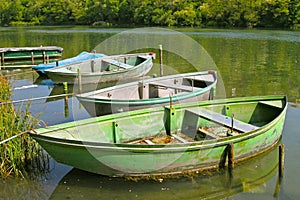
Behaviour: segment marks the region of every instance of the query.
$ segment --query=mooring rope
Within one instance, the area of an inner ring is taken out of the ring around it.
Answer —
[[[32,130],[28,130],[21,132],[11,137],[1,141],[0,144],[1,145],[4,143],[9,141],[26,133],[29,133],[34,131]]]
[[[67,94],[63,94],[57,95],[48,96],[33,98],[24,99],[12,101],[2,102],[0,102],[0,105],[11,104],[21,103],[24,102],[33,101],[45,99],[50,98],[64,97],[67,96],[72,96],[76,93],[71,93]]]

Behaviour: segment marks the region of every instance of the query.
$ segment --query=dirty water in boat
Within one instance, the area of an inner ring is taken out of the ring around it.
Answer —
[[[259,156],[241,163],[237,163],[232,170],[225,168],[220,170],[189,174],[173,177],[158,177],[148,180],[137,180],[133,178],[113,178],[89,173],[58,163],[50,157],[48,170],[31,180],[22,180],[11,178],[0,180],[0,199],[165,199],[300,199],[300,192],[298,188],[300,177],[298,172],[300,139],[299,133],[300,105],[300,80],[299,73],[300,31],[260,30],[193,29],[174,29],[170,31],[166,30],[156,33],[156,37],[163,35],[174,34],[174,31],[179,31],[200,44],[209,54],[217,66],[218,74],[222,84],[218,83],[216,98],[286,94],[289,100],[289,104],[281,141],[285,146],[285,166],[284,175],[281,181],[278,175],[278,146]],[[12,75],[10,79],[14,88],[13,100],[23,100],[15,105],[24,105],[28,103],[27,99],[42,98],[38,100],[31,101],[30,111],[40,119],[41,125],[51,125],[89,118],[89,114],[74,96],[65,97],[60,95],[65,94],[66,90],[63,85],[56,85],[45,77],[40,77],[30,69],[9,70],[5,69],[1,72],[6,75]],[[99,43],[127,29],[103,29],[84,27],[28,27],[24,28],[0,28],[2,47],[15,46],[25,46],[56,45],[64,48],[63,58],[73,57],[82,51],[90,51]],[[163,53],[164,75],[196,71],[190,61],[169,51]],[[146,51],[154,51],[157,55],[154,66],[147,76],[160,73],[158,44],[156,48],[150,47],[141,50]],[[105,85],[84,85],[82,90],[87,91],[112,85],[112,82]],[[73,86],[68,84],[68,93],[79,91],[78,84]],[[105,52],[114,53],[113,49],[106,47]],[[148,34],[144,29],[140,34]],[[199,70],[207,70],[199,66]]]

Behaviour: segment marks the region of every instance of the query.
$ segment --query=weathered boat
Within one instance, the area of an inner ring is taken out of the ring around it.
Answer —
[[[88,111],[90,115],[95,116],[127,111],[152,107],[157,106],[168,105],[170,96],[172,96],[172,100],[173,104],[190,102],[213,99],[214,91],[217,81],[217,71],[206,71],[204,72],[198,72],[174,75],[147,79],[124,84],[123,84],[86,93],[80,94],[76,96],[84,107]]]
[[[100,58],[104,56],[105,56],[105,54],[95,53],[91,53],[84,51],[74,57],[61,60],[54,62],[53,62],[46,64],[40,64],[32,67],[35,71],[42,75],[46,75],[45,74],[44,70],[53,68],[72,64],[88,60],[92,60],[96,58]]]
[[[20,61],[30,60],[31,64],[34,65],[36,61],[41,60],[45,63],[47,60],[60,57],[62,54],[63,48],[55,46],[42,46],[38,47],[16,47],[0,48],[1,63],[2,67],[9,63],[6,62],[13,62]]]
[[[82,170],[109,176],[149,176],[173,174],[178,174],[226,166],[226,156],[231,155],[230,161],[239,162],[258,155],[273,147],[280,140],[287,110],[287,98],[283,96],[266,96],[264,97],[244,97],[173,105],[102,116],[38,129],[30,134],[55,160]]]
[[[107,56],[90,60],[85,61],[51,69],[45,70],[46,75],[53,80],[56,84],[60,84],[64,82],[71,84],[77,83],[81,84],[106,82],[115,81],[133,78],[137,77],[142,76],[149,72],[153,65],[152,58],[153,60],[154,54],[152,53],[140,53],[138,54],[127,54],[111,56]]]

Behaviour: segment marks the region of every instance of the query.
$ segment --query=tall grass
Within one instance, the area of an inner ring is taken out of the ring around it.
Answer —
[[[0,177],[6,177],[11,175],[24,177],[30,174],[38,169],[45,169],[47,166],[47,160],[43,152],[36,142],[30,138],[28,134],[23,134],[7,142],[0,145]],[[21,107],[17,108],[11,103],[11,96],[12,92],[10,83],[5,77],[1,76],[0,77],[0,142],[17,134],[33,129],[33,128],[39,121],[30,114],[28,105],[24,108]]]

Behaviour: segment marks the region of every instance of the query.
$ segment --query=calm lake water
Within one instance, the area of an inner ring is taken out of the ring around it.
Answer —
[[[0,199],[265,199],[300,199],[299,153],[300,145],[300,110],[299,106],[300,96],[300,31],[258,30],[195,29],[175,29],[171,30],[158,28],[126,29],[106,29],[83,27],[26,27],[24,28],[0,28],[0,41],[1,47],[33,46],[59,46],[64,48],[63,58],[73,57],[82,51],[90,51],[95,50],[109,55],[132,52],[151,51],[158,53],[159,44],[163,45],[164,52],[163,57],[164,75],[170,74],[213,69],[218,70],[219,80],[217,91],[217,98],[279,94],[288,95],[289,103],[283,135],[281,142],[285,144],[285,174],[280,186],[278,188],[278,152],[277,148],[259,157],[237,165],[234,169],[231,177],[226,170],[215,173],[208,172],[195,177],[186,177],[167,179],[159,181],[145,180],[136,182],[118,178],[111,178],[85,172],[58,163],[51,159],[49,171],[33,180],[0,179]],[[31,112],[39,117],[41,123],[50,125],[91,117],[74,97],[67,98],[45,98],[31,102]],[[12,75],[10,78],[14,89],[13,99],[17,100],[55,95],[64,93],[63,87],[54,85],[48,80],[39,76],[29,68],[25,70],[3,70],[3,74]],[[155,59],[155,65],[148,75],[159,74],[159,59]],[[92,85],[83,87],[87,91],[102,87]],[[76,86],[69,86],[69,92],[78,92]]]

